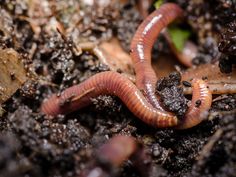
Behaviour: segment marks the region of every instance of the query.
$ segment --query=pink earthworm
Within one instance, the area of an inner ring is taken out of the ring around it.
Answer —
[[[188,40],[185,43],[182,50],[180,51],[176,48],[169,34],[167,29],[163,29],[161,32],[165,38],[172,52],[176,57],[180,63],[187,67],[192,67],[193,65],[192,61],[194,57],[196,57],[198,50],[196,45],[192,42]],[[148,9],[151,5],[153,3],[149,0],[145,1],[140,0],[138,4],[139,10],[143,18],[146,18],[148,15]]]
[[[62,92],[60,95],[55,94],[43,103],[41,109],[43,113],[53,116],[60,114],[66,114],[91,104],[91,98],[96,98],[97,96],[106,94],[115,95],[119,97],[129,109],[130,111],[144,122],[155,127],[164,128],[178,126],[176,127],[182,129],[189,128],[196,125],[202,121],[203,114],[210,108],[212,99],[211,94],[208,88],[206,83],[202,80],[193,80],[193,93],[192,104],[187,113],[182,121],[178,120],[176,116],[170,113],[153,108],[151,104],[147,102],[145,97],[143,95],[132,82],[120,74],[112,71],[108,71],[106,72],[98,73],[82,83],[71,87]],[[198,103],[196,102],[200,102],[200,105],[193,106]]]
[[[112,176],[115,174],[111,174],[113,170],[110,170],[111,168],[113,169],[117,168],[122,165],[122,163],[126,160],[127,160],[136,152],[138,148],[138,144],[134,138],[130,136],[119,135],[113,137],[100,147],[95,154],[95,163],[94,161],[90,168],[86,169],[82,172],[80,176],[83,177],[97,176],[99,177],[108,176]],[[103,167],[105,165],[101,165],[101,163],[104,164],[109,165],[109,170],[108,169]]]
[[[152,167],[150,156],[145,152],[144,147],[143,145],[134,138],[130,136],[120,135],[116,135],[110,139],[98,149],[94,155],[95,157],[93,162],[91,163],[90,161],[90,167],[86,169],[82,172],[80,176],[83,177],[89,177],[94,176],[98,177],[111,176],[117,176],[114,172],[118,171],[116,169],[120,167],[123,163],[129,159],[138,170],[142,176],[149,176],[150,171]]]
[[[112,138],[105,144],[99,148],[96,157],[101,161],[105,161],[110,162],[114,166],[118,167],[119,166],[133,154],[138,150],[138,144],[134,138],[130,136],[118,135],[119,136],[115,136]]]

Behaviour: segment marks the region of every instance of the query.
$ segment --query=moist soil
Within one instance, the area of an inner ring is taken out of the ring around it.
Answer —
[[[121,1],[101,0],[96,3],[92,1],[78,1],[74,0],[64,1],[50,1],[44,0],[40,1],[14,0],[2,0],[0,4],[1,17],[0,32],[0,48],[13,48],[23,57],[29,76],[28,81],[2,105],[3,114],[0,119],[0,177],[24,177],[28,176],[37,177],[67,177],[78,176],[94,158],[94,151],[113,136],[119,134],[132,136],[142,143],[154,169],[145,176],[179,177],[184,176],[204,176],[209,177],[213,176],[228,177],[236,175],[236,95],[215,95],[208,119],[197,126],[188,130],[158,129],[146,125],[134,116],[116,96],[102,95],[92,101],[92,105],[65,116],[60,115],[52,119],[40,112],[40,106],[44,99],[49,97],[53,93],[58,93],[71,86],[82,82],[96,73],[109,70],[109,67],[102,64],[96,56],[88,52],[81,52],[78,44],[86,41],[99,42],[108,41],[113,38],[117,38],[125,51],[129,51],[129,45],[136,29],[143,18],[140,14],[137,7],[141,1]],[[209,1],[205,2],[192,0],[188,1],[175,0],[185,11],[185,24],[179,25],[192,31],[192,40],[197,43],[200,51],[193,63],[197,65],[213,61],[218,54],[219,32],[234,20],[236,7],[235,1],[223,0]],[[176,73],[167,73],[166,77],[159,80],[157,84],[157,93],[161,96],[161,100],[166,109],[175,113],[181,118],[187,110],[187,106],[191,97],[184,97],[180,81],[181,75]],[[138,177],[140,170],[135,168],[130,161],[126,161],[122,166],[117,169],[117,176],[127,177],[129,176]],[[164,39],[160,39],[156,43],[153,50],[153,58],[158,60],[158,56],[170,54]],[[221,61],[229,60],[235,53],[226,51],[221,57]],[[234,62],[222,62],[223,68],[231,68]],[[143,9],[149,11],[153,10],[152,2],[148,9]],[[181,64],[177,65],[182,68]]]

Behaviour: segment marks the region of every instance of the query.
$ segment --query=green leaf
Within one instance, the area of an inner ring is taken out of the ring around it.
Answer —
[[[163,0],[158,0],[154,3],[154,7],[157,9],[161,7],[160,6],[163,4]]]
[[[168,29],[169,33],[172,41],[175,46],[178,49],[176,50],[182,51],[184,47],[185,42],[186,42],[189,37],[191,33],[191,32],[186,30],[180,29],[176,27],[171,27],[169,28]]]

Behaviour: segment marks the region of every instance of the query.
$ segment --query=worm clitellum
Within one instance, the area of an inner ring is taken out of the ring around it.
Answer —
[[[59,114],[66,114],[91,104],[91,98],[94,98],[100,95],[110,94],[111,95],[115,95],[119,97],[129,109],[132,113],[146,123],[155,127],[172,127],[178,125],[178,120],[176,116],[156,109],[149,103],[148,103],[143,95],[132,82],[125,77],[120,74],[110,71],[98,73],[82,83],[71,87],[62,92],[59,96],[55,94],[42,104],[41,111],[49,115],[55,116]]]
[[[139,89],[144,91],[144,93],[150,103],[156,108],[163,110],[163,108],[161,107],[155,94],[155,85],[157,81],[157,77],[151,65],[151,53],[152,47],[158,35],[161,31],[163,29],[170,23],[177,18],[182,16],[183,12],[181,8],[177,4],[171,3],[167,3],[162,5],[162,6],[147,17],[141,24],[135,34],[132,41],[131,46],[131,51],[130,53],[133,61],[136,74],[136,84]]]

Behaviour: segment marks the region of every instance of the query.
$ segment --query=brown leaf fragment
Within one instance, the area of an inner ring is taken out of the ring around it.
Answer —
[[[19,89],[23,83],[27,80],[27,76],[26,75],[27,73],[25,69],[22,61],[22,57],[14,50],[9,48],[7,49],[1,49],[0,47],[0,104],[7,100],[7,99],[11,97],[11,95],[15,93],[17,89]]]

